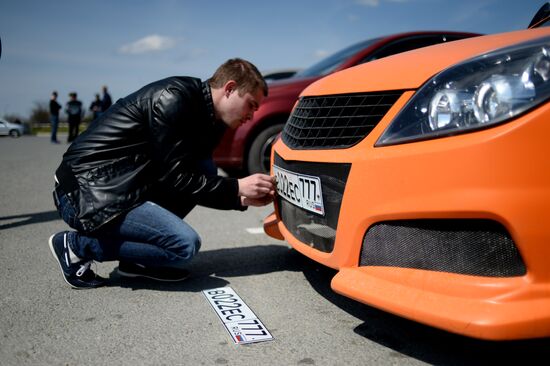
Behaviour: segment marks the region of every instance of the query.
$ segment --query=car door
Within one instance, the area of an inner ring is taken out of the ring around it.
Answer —
[[[9,129],[5,122],[1,121],[0,122],[0,135],[7,135],[9,133]]]

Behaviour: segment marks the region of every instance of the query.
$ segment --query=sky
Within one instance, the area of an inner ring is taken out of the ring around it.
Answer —
[[[60,104],[68,102],[68,92],[77,92],[80,99],[87,107],[103,85],[107,85],[114,100],[126,96],[146,84],[168,76],[183,75],[207,79],[222,62],[233,57],[241,57],[252,62],[262,71],[290,68],[304,68],[349,45],[367,39],[399,32],[421,30],[447,30],[476,32],[488,34],[525,29],[544,1],[538,0],[259,0],[70,0],[3,0],[0,4],[0,36],[2,48],[0,59],[0,116],[17,116],[27,119],[36,103],[47,104],[52,90],[58,90]]]

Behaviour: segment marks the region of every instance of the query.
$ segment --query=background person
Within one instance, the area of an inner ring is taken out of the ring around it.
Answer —
[[[97,119],[100,115],[102,110],[102,102],[99,94],[95,94],[95,98],[93,102],[90,105],[89,110],[92,111],[93,116],[93,120]]]
[[[72,142],[78,136],[79,132],[79,127],[83,114],[82,102],[77,99],[77,92],[73,92],[69,94],[70,100],[67,102],[65,110],[68,115],[68,123],[69,127],[68,142]]]
[[[211,154],[227,127],[235,128],[253,117],[267,91],[267,85],[255,66],[243,59],[231,59],[218,68],[210,80],[204,81],[191,77],[170,77],[150,84],[120,100],[75,140],[64,155],[61,164],[55,174],[54,202],[64,221],[76,231],[64,231],[51,236],[49,246],[62,271],[65,281],[74,288],[90,288],[104,285],[106,280],[96,275],[90,268],[92,260],[105,261],[119,260],[119,272],[121,276],[144,277],[167,281],[177,281],[187,278],[188,272],[182,268],[199,250],[201,243],[199,235],[183,219],[196,204],[219,209],[245,210],[249,206],[262,206],[272,202],[275,193],[274,179],[268,175],[258,174],[240,179],[218,176],[212,162]]]
[[[56,144],[60,142],[57,139],[57,133],[59,122],[59,112],[62,107],[57,101],[58,94],[57,91],[53,91],[51,95],[49,106],[50,113],[51,133],[51,142]]]
[[[107,111],[110,107],[112,104],[112,100],[110,94],[109,95],[107,86],[103,86],[102,88],[103,96],[101,102],[101,113],[103,113]]]

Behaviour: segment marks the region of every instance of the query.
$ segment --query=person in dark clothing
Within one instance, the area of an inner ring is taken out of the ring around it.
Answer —
[[[65,281],[74,288],[92,288],[104,285],[106,280],[93,272],[89,265],[94,261],[119,261],[118,272],[122,277],[145,277],[165,281],[181,281],[189,275],[183,267],[199,250],[201,243],[199,235],[182,219],[197,205],[226,210],[246,210],[248,206],[262,206],[272,202],[275,193],[274,178],[268,175],[258,174],[239,179],[218,176],[211,155],[227,127],[234,128],[251,119],[267,92],[267,85],[255,66],[243,59],[231,59],[219,67],[211,78],[205,81],[191,77],[171,77],[154,82],[118,101],[104,114],[93,122],[69,147],[55,173],[54,202],[64,221],[76,231],[63,231],[51,236],[49,240],[50,250],[60,266]]]
[[[77,92],[73,92],[69,94],[70,100],[67,102],[65,110],[68,115],[68,123],[69,127],[68,142],[72,142],[78,136],[79,132],[79,128],[83,113],[82,105],[81,101],[77,100]]]
[[[51,134],[51,142],[56,144],[60,142],[57,139],[57,133],[59,122],[59,112],[62,107],[57,101],[58,95],[56,91],[52,91],[49,107],[50,112]]]
[[[93,120],[97,119],[101,114],[102,110],[102,102],[99,94],[95,94],[95,99],[91,104],[89,108],[90,112],[91,110],[93,114]]]
[[[112,104],[112,100],[110,95],[108,92],[107,86],[103,86],[102,90],[103,92],[103,97],[101,101],[101,113],[103,113],[107,111],[108,109]]]

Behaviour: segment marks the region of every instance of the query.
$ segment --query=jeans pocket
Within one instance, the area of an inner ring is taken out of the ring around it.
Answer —
[[[54,191],[54,201],[56,205],[58,212],[63,220],[65,222],[72,228],[78,231],[83,231],[83,227],[80,221],[77,216],[76,210],[75,210],[66,194],[58,187]]]

